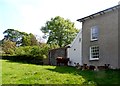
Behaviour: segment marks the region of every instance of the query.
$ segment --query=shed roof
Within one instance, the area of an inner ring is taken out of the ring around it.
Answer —
[[[91,19],[99,15],[102,15],[108,12],[113,11],[119,8],[120,8],[120,4],[115,6],[104,10],[90,15],[80,19],[77,19],[77,21],[82,22],[86,21],[87,19]]]

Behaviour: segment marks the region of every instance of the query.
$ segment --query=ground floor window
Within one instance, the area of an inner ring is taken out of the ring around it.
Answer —
[[[99,46],[91,46],[90,49],[90,60],[98,60],[99,58]]]

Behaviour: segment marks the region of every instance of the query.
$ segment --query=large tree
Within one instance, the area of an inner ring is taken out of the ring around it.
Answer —
[[[5,40],[9,40],[13,42],[17,42],[16,43],[17,46],[21,45],[22,41],[22,37],[25,35],[27,35],[27,33],[18,31],[19,30],[10,29],[8,29],[4,31],[3,34],[5,34],[4,37],[3,42]]]
[[[44,38],[48,38],[48,39],[47,43],[50,44],[57,44],[61,47],[64,47],[66,45],[71,43],[71,42],[75,37],[78,32],[78,29],[75,28],[74,23],[67,19],[66,20],[63,18],[59,16],[54,17],[56,18],[51,18],[51,20],[46,22],[45,26],[42,27],[41,30],[44,34]]]
[[[36,38],[32,33],[28,34],[24,32],[21,32],[17,30],[12,29],[8,29],[4,31],[3,34],[5,34],[4,39],[1,41],[8,40],[9,40],[16,43],[16,46],[21,46],[19,45],[28,46],[37,45],[38,43]]]

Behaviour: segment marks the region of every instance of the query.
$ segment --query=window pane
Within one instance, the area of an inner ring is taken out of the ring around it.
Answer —
[[[98,28],[99,27],[96,26],[92,27],[91,32],[92,30],[91,35],[91,39],[97,39],[98,37]]]
[[[99,47],[97,46],[93,46],[89,49],[92,51],[90,53],[91,55],[90,54],[91,58],[99,58]]]

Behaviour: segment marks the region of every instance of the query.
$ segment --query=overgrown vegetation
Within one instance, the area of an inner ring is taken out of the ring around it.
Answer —
[[[5,35],[3,40],[1,40],[0,45],[0,46],[2,49],[1,48],[0,53],[1,51],[0,56],[2,56],[3,59],[7,59],[17,61],[21,61],[31,63],[36,63],[38,64],[41,60],[41,62],[45,59],[49,59],[47,58],[48,56],[48,52],[51,48],[52,49],[60,47],[56,44],[50,44],[42,43],[38,42],[36,38],[32,33],[28,34],[24,32],[21,32],[17,30],[12,29],[8,29],[3,32]]]
[[[2,61],[2,84],[74,84],[79,86],[80,85],[90,86],[94,86],[102,84],[106,86],[106,85],[109,86],[110,84],[118,86],[120,83],[120,70],[107,70],[97,71],[83,70],[85,71],[75,69],[74,67],[60,66],[44,66],[28,64],[18,63],[16,62],[12,62],[8,60],[0,60],[1,63]]]
[[[48,59],[48,51],[51,49],[57,48],[59,46],[46,44],[42,44],[39,46],[26,46],[22,47],[24,46],[12,48],[11,47],[9,48],[4,48],[8,51],[7,52],[9,51],[9,53],[7,53],[3,54],[2,58],[5,59],[7,59],[15,61],[19,61],[31,63],[40,64],[42,63],[39,63],[44,61],[42,60]],[[11,52],[12,50],[12,54]]]

